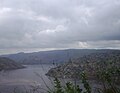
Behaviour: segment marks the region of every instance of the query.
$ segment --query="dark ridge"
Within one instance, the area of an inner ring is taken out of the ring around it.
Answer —
[[[25,67],[21,65],[21,64],[14,61],[8,58],[4,57],[0,57],[0,71],[3,70],[7,70],[20,69]]]
[[[69,59],[73,59],[72,60],[77,58],[82,57],[86,55],[88,55],[94,53],[102,53],[116,51],[120,51],[120,50],[116,50],[104,49],[68,49],[64,50],[58,50],[44,51],[29,53],[25,53],[21,52],[16,54],[2,55],[2,57],[7,57],[19,63],[26,64],[32,64],[30,65],[37,64],[53,64],[51,63],[57,64],[61,64],[66,63]]]

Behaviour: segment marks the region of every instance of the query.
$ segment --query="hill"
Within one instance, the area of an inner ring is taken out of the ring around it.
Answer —
[[[3,70],[10,70],[23,68],[25,67],[21,65],[22,64],[17,63],[14,61],[8,58],[4,57],[0,57],[0,71]]]
[[[104,71],[108,69],[111,69],[112,67],[113,74],[114,72],[115,74],[114,69],[116,69],[120,70],[120,51],[118,50],[119,51],[115,50],[110,50],[112,51],[107,51],[99,53],[98,52],[83,56],[84,57],[80,57],[74,60],[69,60],[68,63],[63,64],[55,68],[50,69],[46,75],[54,77],[67,78],[80,78],[80,74],[83,70],[86,73],[90,80],[91,79],[95,79],[98,71]]]
[[[2,57],[7,57],[11,59],[16,61],[17,62],[24,64],[44,64],[42,63],[46,64],[50,64],[54,63],[55,64],[59,64],[67,62],[70,58],[73,59],[77,59],[75,58],[81,57],[85,55],[88,55],[92,53],[102,53],[110,51],[114,51],[113,50],[101,49],[103,50],[89,49],[68,49],[66,50],[56,50],[48,51],[44,51],[29,53],[23,53],[23,52],[15,54],[6,55],[2,55]]]

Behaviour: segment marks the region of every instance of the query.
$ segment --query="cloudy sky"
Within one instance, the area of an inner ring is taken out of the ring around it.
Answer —
[[[87,48],[109,48],[120,49],[120,0],[0,0],[0,54],[20,52],[27,52],[45,50],[57,49],[76,48],[82,48],[80,49]]]

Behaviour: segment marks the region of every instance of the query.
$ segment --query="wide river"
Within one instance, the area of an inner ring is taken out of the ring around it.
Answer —
[[[45,75],[48,71],[49,69],[55,67],[52,65],[46,64],[42,65],[44,64],[40,65],[26,65],[26,68],[22,69],[13,70],[7,71],[1,71],[0,74],[0,93],[23,93],[23,91],[29,91],[29,93],[38,93],[38,92],[33,92],[34,90],[34,89],[38,91],[40,92],[39,93],[47,93],[46,90],[51,89],[53,86],[53,78],[49,77]],[[74,80],[68,79],[60,79],[63,85],[64,84],[68,81],[73,81],[71,82],[75,83]],[[81,81],[79,80],[75,82],[78,84],[80,84],[80,87],[83,87],[83,85],[81,85]],[[96,83],[93,81],[92,80],[91,84],[96,87],[97,85],[98,87],[98,83],[96,86]]]
[[[27,90],[32,91],[34,88],[39,87],[38,90],[42,91],[46,91],[43,89],[48,89],[47,86],[51,87],[50,86],[52,85],[51,78],[46,76],[45,73],[47,73],[48,70],[54,66],[45,64],[43,65],[26,65],[26,68],[22,69],[13,70],[7,71],[1,71],[0,74],[0,93],[13,93],[13,91],[17,91],[18,93],[18,91]]]

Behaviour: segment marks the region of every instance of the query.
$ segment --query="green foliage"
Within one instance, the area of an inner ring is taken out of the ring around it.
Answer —
[[[82,89],[80,89],[79,85],[75,85],[77,86],[73,85],[73,83],[67,82],[65,88],[65,92],[63,93],[82,93]]]
[[[65,92],[68,93],[74,93],[75,92],[75,88],[72,83],[68,82],[66,83]]]
[[[81,75],[82,79],[82,82],[84,86],[85,90],[85,92],[83,93],[91,93],[91,88],[87,80],[87,77],[85,73],[83,71]]]
[[[120,71],[120,67],[115,65],[114,62],[104,62],[101,64],[103,65],[103,63],[104,63],[105,66],[106,64],[106,67],[101,67],[100,64],[97,68],[97,70],[98,70],[96,74],[97,74],[97,77],[98,81],[102,82],[102,84],[103,88],[99,88],[95,90],[97,90],[97,93],[120,93],[120,88],[118,87],[119,85],[117,86],[118,81],[119,83]],[[86,72],[82,72],[80,76],[82,81],[82,83],[84,87],[82,90],[79,86],[79,85],[74,84],[70,82],[68,82],[62,87],[61,83],[60,82],[56,77],[54,81],[55,87],[55,91],[51,92],[48,93],[92,93],[92,90],[90,85],[87,79],[87,77],[85,73]]]
[[[114,62],[111,62],[107,61],[109,62],[104,62],[104,64],[108,65],[104,68],[105,67],[101,68],[98,67],[97,76],[99,81],[100,79],[100,83],[101,81],[103,86],[102,93],[120,93],[120,89],[117,87],[117,83],[118,85],[120,82],[119,77],[120,79],[120,67],[114,64]]]
[[[120,81],[119,79],[120,77],[120,67],[114,64],[114,62],[103,62],[101,66],[100,63],[97,68],[97,72],[96,70],[97,73],[96,73],[98,81],[100,81],[102,84],[102,88],[96,88],[96,92],[93,92],[96,93],[120,93],[120,87],[117,87],[120,85],[118,85]],[[64,85],[63,86],[58,78],[56,78],[54,80],[54,86],[53,90],[48,87],[47,87],[49,91],[46,92],[48,93],[94,93],[92,92],[92,86],[89,84],[87,76],[85,72],[83,71],[80,75],[82,83],[81,81],[81,84],[83,84],[83,88],[80,88],[80,86],[71,82],[68,82]],[[38,87],[33,87],[33,90],[29,92],[26,91],[26,93],[37,93],[35,92],[40,93],[37,91],[39,88],[40,87],[36,88]],[[105,65],[106,65],[106,67],[101,67]],[[16,93],[16,91],[13,92]],[[43,81],[45,82],[44,79]]]
[[[81,75],[83,86],[84,84],[84,90],[79,87],[79,85],[76,85],[70,82],[67,82],[64,86],[63,88],[61,84],[60,81],[56,78],[55,77],[54,84],[54,90],[52,92],[50,91],[47,93],[91,93],[91,88],[87,80],[87,78],[84,72],[81,74]]]
[[[54,81],[55,87],[54,85],[55,89],[54,93],[64,93],[60,82],[56,77]]]

